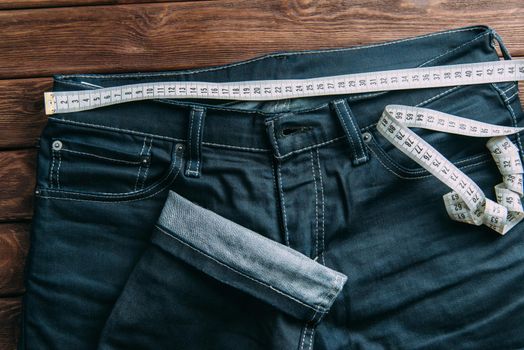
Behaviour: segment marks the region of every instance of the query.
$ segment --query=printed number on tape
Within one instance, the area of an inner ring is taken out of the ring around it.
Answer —
[[[397,105],[387,105],[377,125],[378,131],[397,148],[427,170],[445,184],[453,190],[443,196],[445,206],[450,217],[454,220],[476,225],[486,225],[503,235],[524,218],[524,211],[521,201],[523,193],[523,168],[518,149],[506,135],[517,133],[524,129],[489,124],[425,108]],[[478,137],[492,137],[488,140],[487,145],[502,176],[502,182],[495,186],[495,190],[497,202],[487,198],[477,184],[440,153],[409,128],[413,127],[421,128],[450,133]]]

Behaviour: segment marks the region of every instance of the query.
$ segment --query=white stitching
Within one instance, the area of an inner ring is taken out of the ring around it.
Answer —
[[[135,183],[134,190],[137,190],[137,187],[141,171],[142,165],[141,161],[139,166]],[[145,136],[143,141],[143,145],[140,152],[139,156],[142,156],[145,146],[146,142],[146,136]]]
[[[342,101],[338,101],[334,103],[335,107],[339,114],[339,118],[342,122],[345,130],[347,134],[346,136],[349,140],[353,149],[354,157],[356,159],[358,158],[353,140],[345,122],[344,118],[341,114],[341,112],[338,106],[338,104],[342,103]]]
[[[87,156],[99,158],[115,162],[130,164],[134,164],[135,165],[141,163],[138,161],[130,161],[124,160],[108,157],[102,156],[92,153],[80,151],[78,151],[70,149],[62,148],[61,151],[62,151],[79,154],[87,155]]]
[[[356,46],[344,48],[319,50],[314,50],[295,52],[276,53],[263,56],[240,62],[225,65],[217,67],[210,67],[199,69],[164,73],[160,72],[143,74],[113,74],[109,75],[105,74],[97,74],[57,75],[57,79],[70,78],[68,77],[103,79],[107,78],[142,77],[178,75],[183,75],[206,72],[209,71],[216,71],[243,65],[265,59],[274,57],[299,55],[328,53],[333,52],[358,50],[366,48],[371,48],[390,45],[403,42],[418,40],[429,37],[449,34],[458,32],[471,31],[479,29],[488,30],[487,34],[491,32],[490,28],[485,26],[473,26],[475,27],[464,28],[427,34],[409,38],[405,38],[386,42],[373,44],[362,46]]]
[[[382,148],[375,140],[372,140],[373,146],[376,147],[383,156],[387,158],[388,162],[389,163],[400,171],[405,173],[414,174],[418,174],[429,173],[425,168],[418,169],[414,169],[406,168],[402,167],[395,162]],[[474,159],[487,157],[489,155],[486,153],[482,153],[453,162],[451,162],[455,165],[470,161]],[[457,167],[461,168],[460,166]]]
[[[303,334],[302,334],[300,350],[303,350],[304,343],[305,339],[305,335],[308,329],[308,324],[307,321],[303,329]]]
[[[505,93],[505,94],[513,88],[517,87],[517,85],[513,83],[511,83],[510,87],[505,90],[502,91]]]
[[[144,175],[141,181],[141,185],[140,188],[143,188],[148,175],[148,172],[150,168],[151,160],[146,164]],[[146,151],[146,155],[150,156],[151,155],[151,151],[153,140],[153,138],[150,138],[150,141],[148,150]]]
[[[278,289],[273,286],[266,283],[248,275],[245,273],[237,269],[230,266],[214,257],[202,250],[193,246],[182,239],[177,237],[169,232],[165,229],[157,224],[154,226],[159,229],[162,233],[178,241],[182,244],[195,251],[196,252],[201,254],[221,265],[232,271],[253,281],[282,295],[310,309],[324,313],[326,310],[318,305],[309,305],[293,296],[290,295],[285,292]]]
[[[273,135],[273,143],[275,147],[275,149],[277,153],[277,157],[279,157],[281,153],[280,152],[279,147],[277,142],[277,138],[275,130],[274,123],[272,120],[270,123],[271,127],[270,125]]]
[[[311,332],[309,340],[310,344],[309,345],[309,350],[313,349],[312,348],[313,342],[313,335],[315,331],[315,328],[313,327],[311,327]]]
[[[52,160],[50,172],[50,177],[51,182],[50,184],[52,189],[53,186],[54,177],[53,179],[54,174],[54,170],[55,156],[55,151],[56,150],[52,149]]]
[[[478,36],[471,40],[465,43],[464,43],[453,49],[449,50],[442,54],[437,56],[430,60],[425,62],[424,65],[425,65],[440,58],[445,55],[446,55],[463,47],[464,46],[468,45],[477,40],[491,33],[492,32],[487,32],[483,34]]]
[[[308,150],[315,147],[318,147],[335,142],[342,139],[345,139],[346,137],[347,136],[343,135],[327,141],[320,143],[315,144],[296,150],[289,152],[281,156],[277,156],[277,158],[285,158],[293,154],[295,154],[302,151]]]
[[[372,148],[370,148],[371,152],[375,155],[376,159],[390,172],[394,174],[396,176],[403,179],[410,180],[411,180],[421,179],[426,178],[434,176],[431,174],[419,176],[407,177],[401,175],[397,173],[390,168],[382,161],[380,156],[378,156]],[[470,164],[467,165],[460,168],[461,169],[463,169],[486,163],[490,160],[488,159],[476,163]]]
[[[275,171],[273,163],[274,162],[274,158],[271,156],[270,156],[271,174],[272,179],[273,181],[274,193],[275,197],[279,198],[278,197],[279,189],[276,182],[275,178],[278,176]],[[277,205],[276,208],[277,211],[280,215],[280,212],[278,210],[279,205]]]
[[[107,196],[103,198],[107,199],[112,196],[120,202],[125,202],[139,200],[144,198],[148,198],[162,191],[167,185],[158,191],[153,194],[146,197],[136,199],[126,200],[118,200],[120,196],[120,198],[125,198],[125,197],[139,194],[143,191],[141,190],[123,193],[117,193],[101,192],[94,194],[89,193],[85,192],[69,191],[60,191],[47,188],[43,188],[42,191],[49,192],[56,192],[63,193],[76,194],[86,196],[99,197],[102,195]],[[170,183],[176,179],[182,167],[183,161],[183,157],[177,157],[175,153],[175,158],[173,159],[173,163],[170,168],[170,170],[162,180],[146,190],[151,190],[159,186],[166,181]],[[59,197],[41,196],[42,198],[61,199],[66,199],[82,201],[83,200],[97,202],[105,202],[103,199],[97,200],[80,199],[69,197]],[[174,177],[172,181],[167,181],[169,176],[171,175],[176,167],[176,162],[179,161],[178,170]]]
[[[221,147],[235,149],[243,150],[247,150],[261,152],[267,152],[271,151],[271,149],[259,148],[244,147],[238,146],[228,145],[224,144],[220,144],[208,142],[202,142],[202,144],[207,145]]]
[[[366,159],[366,156],[364,152],[364,148],[361,139],[358,134],[359,133],[359,129],[358,129],[353,121],[353,119],[346,105],[346,103],[342,103],[342,105],[344,108],[347,114],[348,118],[352,125],[355,133],[357,134],[356,136],[358,140],[360,146],[361,154],[362,152],[362,157],[361,157],[356,160],[361,160]]]
[[[465,87],[463,86],[456,86],[429,98],[415,105],[415,107],[418,107],[430,102],[441,97],[442,96],[447,94],[451,92],[460,88]]]
[[[507,104],[507,105],[511,112],[514,123],[514,126],[517,127],[517,122],[515,113],[511,105],[512,104]],[[520,136],[520,132],[516,134],[518,143],[520,148],[521,153],[521,155],[523,151]]]
[[[510,99],[515,96],[520,92],[516,91],[515,93],[505,99],[504,102],[509,102]]]
[[[277,164],[278,177],[279,181],[279,189],[281,197],[281,204],[283,215],[284,230],[285,236],[285,241],[287,246],[290,246],[289,235],[287,224],[287,218],[285,204],[285,200],[283,188],[281,171],[281,167],[280,160]]]
[[[60,173],[61,157],[61,152],[59,151],[57,152],[59,160],[56,173],[57,184],[57,188],[60,189],[60,183],[59,179]]]
[[[192,168],[192,161],[193,163],[192,154],[192,147],[193,149],[192,141],[193,127],[194,115],[195,109],[191,109],[190,116],[190,120],[189,139],[189,168],[190,170],[185,171],[188,172],[195,172]]]
[[[321,193],[322,203],[322,217],[321,234],[322,232],[321,239],[321,258],[324,265],[325,265],[324,251],[325,247],[325,206],[324,187],[322,173],[320,163],[319,154],[319,150],[317,147],[316,151],[317,155],[317,161],[319,174],[320,182]]]
[[[199,122],[197,130],[197,160],[196,169],[197,173],[198,173],[200,169],[200,165],[201,153],[200,146],[202,139],[202,135],[200,135],[200,134],[202,119],[205,117],[203,116],[204,110],[200,108],[196,110],[200,111],[199,112]]]
[[[504,100],[504,102],[508,109],[510,113],[512,121],[514,127],[517,127],[518,124],[515,113],[511,105],[511,103],[506,100],[506,94],[503,92],[501,90],[497,85],[492,83],[493,84],[489,84],[498,92],[499,92]],[[523,150],[520,137],[520,132],[515,134],[517,135],[516,136],[518,144],[520,151],[521,155],[523,152]]]
[[[143,136],[147,136],[154,137],[166,140],[178,142],[183,142],[186,140],[161,135],[146,133],[138,131],[128,129],[124,129],[98,124],[89,123],[71,120],[66,119],[62,119],[54,117],[49,117],[47,118],[58,122],[82,125],[92,127],[103,129],[120,131],[131,134]]]
[[[314,183],[315,199],[315,255],[313,256],[318,256],[318,236],[319,226],[318,217],[319,219],[318,210],[318,195],[317,182],[314,167],[313,157],[313,153],[310,149],[311,166]]]

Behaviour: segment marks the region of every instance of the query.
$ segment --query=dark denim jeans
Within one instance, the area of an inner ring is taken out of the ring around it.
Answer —
[[[518,225],[502,237],[484,225],[479,227],[450,220],[441,197],[450,190],[384,139],[374,128],[385,106],[392,103],[425,107],[498,125],[524,126],[524,117],[515,82],[316,97],[260,102],[213,100],[145,100],[79,112],[52,115],[40,137],[31,247],[27,265],[21,349],[319,349],[511,349],[524,348],[524,225]],[[116,74],[54,75],[54,91],[82,90],[128,84],[179,80],[214,81],[301,78],[379,70],[498,60],[495,44],[500,44],[506,59],[511,59],[499,36],[488,26],[472,26],[374,45],[324,50],[277,53],[227,65],[194,70]],[[493,186],[502,180],[483,139],[422,130],[416,131],[468,175],[493,199]],[[520,136],[511,136],[522,154]],[[364,141],[363,132],[372,134]]]

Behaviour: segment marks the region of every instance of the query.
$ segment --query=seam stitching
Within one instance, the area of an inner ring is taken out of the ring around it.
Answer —
[[[515,113],[512,107],[510,102],[508,100],[505,93],[495,84],[491,82],[491,85],[501,96],[504,101],[505,106],[506,106],[510,113],[513,126],[517,128],[518,125]],[[520,133],[519,131],[516,135],[517,141],[521,156],[524,153],[521,142]]]
[[[368,147],[376,147],[381,154],[387,159],[389,163],[400,171],[405,173],[414,174],[420,174],[429,173],[425,168],[419,169],[414,169],[404,168],[397,164],[382,148],[374,139],[373,144]],[[451,163],[457,166],[462,163],[470,161],[474,159],[487,157],[489,155],[486,153],[482,153],[476,155],[459,160]]]
[[[324,252],[325,246],[325,206],[324,187],[322,173],[320,165],[319,153],[319,149],[317,147],[316,151],[317,157],[317,162],[319,174],[320,182],[321,193],[322,203],[322,217],[321,234],[322,232],[321,239],[321,258],[324,266],[325,264]]]
[[[282,163],[278,162],[277,167],[279,183],[281,199],[281,204],[283,215],[284,231],[285,237],[285,241],[287,246],[290,246],[289,233],[287,225],[287,217],[285,205],[285,198],[283,188],[283,184],[281,170],[281,164]]]
[[[277,156],[277,158],[285,158],[293,154],[299,153],[299,152],[308,150],[312,148],[317,147],[324,146],[324,145],[332,143],[342,139],[345,139],[346,137],[347,136],[343,135],[324,142],[319,143],[312,145],[296,150],[289,152],[281,156]]]
[[[144,188],[146,179],[147,179],[148,174],[150,166],[151,160],[151,158],[147,164],[146,164],[145,168],[144,175],[141,181],[141,185],[140,187],[141,189]],[[146,150],[146,155],[150,156],[151,155],[151,151],[153,140],[153,138],[150,138],[149,146],[147,152]]]
[[[271,149],[261,148],[257,148],[247,147],[237,146],[222,144],[215,143],[209,142],[202,142],[202,144],[207,145],[221,147],[234,149],[245,150],[261,152],[267,152],[271,151]]]
[[[273,135],[273,140],[272,140],[275,147],[275,149],[277,153],[277,157],[280,157],[281,154],[279,148],[277,141],[277,138],[275,130],[274,123],[273,121],[270,121],[270,127],[272,131]]]
[[[311,350],[312,349],[313,341],[313,335],[315,331],[314,327],[311,327],[310,339],[309,340],[310,344],[309,345],[309,349],[307,350]]]
[[[318,192],[316,176],[314,167],[313,156],[313,151],[311,150],[310,149],[311,167],[314,184],[315,200],[315,257],[318,256],[318,245],[319,247],[318,240],[319,221],[318,208]]]
[[[256,278],[250,276],[246,273],[228,265],[227,263],[223,262],[202,250],[203,249],[198,248],[187,242],[181,238],[177,237],[169,232],[168,233],[168,229],[165,229],[157,224],[154,225],[157,229],[165,235],[180,242],[182,244],[193,250],[198,253],[210,259],[232,271],[253,281],[294,301],[310,309],[324,313],[325,309],[320,307],[320,305],[309,305],[293,296],[262,281]]]
[[[141,162],[137,172],[137,176],[135,182],[134,190],[137,190],[137,187],[141,171],[142,165],[142,163]],[[139,155],[140,158],[143,154],[144,148],[145,148],[146,140],[146,136],[144,136],[143,144]]]
[[[442,96],[448,94],[453,91],[463,87],[464,86],[455,86],[434,96],[431,97],[415,105],[415,107],[418,107],[430,102],[441,97]]]
[[[139,161],[133,162],[135,161],[128,161],[109,157],[101,156],[93,153],[80,151],[73,150],[71,149],[63,148],[59,151],[62,151],[72,153],[87,155],[87,156],[94,157],[107,160],[110,161],[120,163],[132,164],[137,165],[141,163]]]
[[[396,176],[403,179],[409,180],[413,180],[426,178],[434,176],[433,174],[428,174],[426,175],[409,177],[403,176],[399,174],[394,171],[383,162],[380,156],[379,157],[372,148],[370,148],[371,152],[375,155],[378,161],[390,172]],[[488,159],[481,161],[475,163],[469,164],[460,168],[461,169],[463,169],[486,163],[490,160]]]
[[[342,105],[344,108],[347,114],[349,120],[353,128],[360,146],[360,152],[362,155],[362,157],[358,158],[357,161],[361,160],[366,159],[366,156],[364,152],[364,148],[361,139],[358,134],[359,133],[359,129],[356,126],[353,120],[353,118],[348,108],[346,103],[342,103]]]
[[[52,155],[52,159],[50,173],[50,187],[53,188],[54,184],[54,172],[55,156],[55,152],[57,152],[53,149],[51,150]]]
[[[354,156],[355,161],[358,158],[353,140],[350,134],[346,124],[343,116],[338,106],[343,101],[337,101],[335,102],[334,103],[335,107],[338,112],[339,120],[341,120],[344,128],[347,134],[346,135],[346,136],[350,142],[353,149],[352,149]]]
[[[61,157],[61,152],[59,151],[57,152],[58,156],[58,160],[59,158],[56,174],[57,184],[57,188],[60,189],[60,175]]]
[[[194,173],[192,166],[193,159],[192,158],[192,150],[193,146],[192,141],[193,127],[194,115],[195,109],[192,109],[190,113],[190,120],[189,139],[189,169],[185,171],[187,172],[185,173],[190,172]]]
[[[222,70],[233,67],[244,65],[253,62],[274,57],[287,56],[292,56],[308,54],[318,54],[345,51],[356,51],[361,49],[385,46],[403,42],[413,41],[431,37],[450,34],[458,32],[471,31],[479,29],[489,30],[488,34],[491,30],[483,26],[474,26],[474,27],[458,29],[427,34],[414,37],[395,40],[382,43],[371,44],[363,46],[356,46],[336,49],[318,50],[310,50],[298,52],[283,52],[270,54],[244,61],[225,65],[217,67],[212,67],[176,72],[162,73],[162,72],[143,74],[97,74],[57,75],[55,76],[59,79],[74,77],[104,79],[106,78],[143,77],[179,75],[185,75],[205,72]]]
[[[200,171],[200,164],[201,154],[200,145],[202,140],[202,136],[200,132],[201,128],[202,120],[204,117],[203,112],[204,114],[203,109],[200,108],[196,110],[198,110],[199,114],[198,116],[199,120],[197,131],[197,148],[196,153],[197,151],[197,157],[196,172],[199,173]]]
[[[513,97],[517,95],[518,95],[518,91],[515,92],[515,93],[505,99],[504,102],[510,102],[509,100]]]
[[[425,62],[423,65],[425,65],[438,59],[452,52],[460,49],[461,48],[474,42],[481,38],[482,38],[490,34],[492,32],[490,31],[476,37],[471,40],[460,45],[459,46],[449,50],[435,57],[430,60]]]
[[[64,194],[66,193],[82,195],[85,196],[98,197],[102,195],[107,199],[111,197],[117,197],[111,200],[117,199],[117,202],[126,202],[144,199],[155,195],[163,190],[166,186],[162,187],[164,182],[170,183],[172,181],[168,181],[168,178],[173,172],[177,167],[176,164],[178,161],[178,170],[173,180],[177,178],[183,164],[182,157],[177,157],[175,154],[175,158],[169,172],[162,181],[158,183],[151,187],[151,190],[159,186],[162,188],[158,191],[145,197],[141,198],[126,200],[118,200],[120,196],[120,198],[135,194],[141,190],[123,193],[118,193],[100,192],[96,194],[87,193],[74,191],[60,191],[46,188],[41,190],[47,192],[58,192]],[[65,197],[39,196],[43,198],[60,199],[65,199],[81,201],[104,202],[108,202],[103,200],[96,200],[82,199],[63,196]]]
[[[517,85],[513,83],[510,84],[512,85],[508,88],[504,90],[503,89],[504,93],[506,93],[512,89],[516,87],[517,87]]]

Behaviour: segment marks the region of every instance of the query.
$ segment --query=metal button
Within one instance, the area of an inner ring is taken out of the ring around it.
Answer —
[[[52,149],[57,151],[61,149],[62,149],[63,144],[62,143],[60,140],[57,140],[52,143]]]
[[[372,137],[371,133],[367,132],[364,132],[362,135],[363,141],[366,142],[366,143],[370,141]]]

